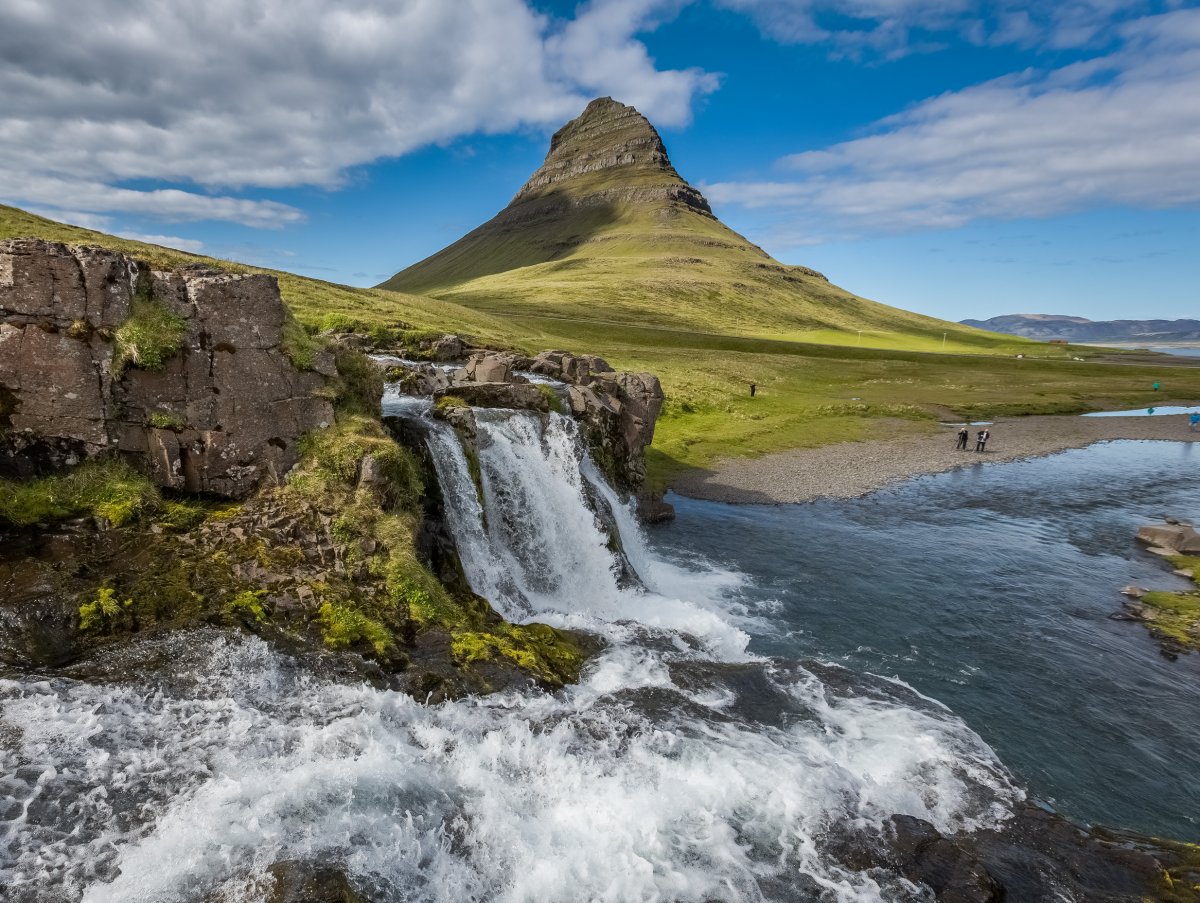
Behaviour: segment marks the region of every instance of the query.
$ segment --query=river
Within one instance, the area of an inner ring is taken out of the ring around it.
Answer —
[[[949,832],[997,824],[1031,788],[1077,816],[1192,833],[1195,733],[1183,713],[1194,712],[1195,662],[1163,662],[1139,625],[1110,623],[1115,588],[1131,580],[1170,582],[1170,575],[1139,558],[1129,536],[1142,518],[1195,506],[1197,495],[1171,468],[1183,463],[1175,446],[1111,446],[1044,460],[944,475],[854,502],[784,509],[734,508],[681,501],[679,521],[647,539],[583,454],[573,420],[480,412],[482,501],[447,426],[430,422],[443,492],[468,578],[506,616],[592,630],[608,641],[579,684],[554,695],[528,689],[429,706],[396,692],[317,679],[262,641],[201,629],[114,649],[120,678],[88,683],[34,673],[0,679],[0,884],[17,903],[157,903],[259,900],[267,866],[285,857],[337,862],[378,903],[408,901],[727,900],[918,901],[928,897],[897,877],[846,868],[832,851],[840,835],[877,829],[893,812],[918,816]],[[619,533],[625,556],[615,553],[602,519]]]
[[[1200,655],[1167,661],[1142,625],[1110,619],[1120,607],[1119,589],[1131,583],[1158,589],[1190,586],[1133,539],[1138,527],[1168,515],[1200,517],[1200,451],[1188,443],[1110,442],[1045,458],[971,468],[922,478],[853,501],[824,501],[798,506],[731,506],[673,497],[680,515],[674,525],[652,532],[657,544],[679,556],[681,549],[755,576],[744,591],[755,604],[775,603],[775,616],[750,647],[767,654],[824,657],[856,670],[895,676],[947,704],[981,734],[1030,789],[1078,820],[1129,827],[1157,835],[1200,840]]]

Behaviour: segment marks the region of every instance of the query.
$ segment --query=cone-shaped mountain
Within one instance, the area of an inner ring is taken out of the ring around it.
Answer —
[[[381,288],[428,295],[511,316],[555,317],[819,341],[861,330],[942,336],[944,330],[985,346],[995,341],[988,334],[870,302],[830,284],[821,274],[805,267],[783,265],[716,219],[704,195],[678,175],[657,130],[639,111],[606,97],[591,101],[581,115],[555,132],[545,161],[500,213],[450,246],[390,278]]]

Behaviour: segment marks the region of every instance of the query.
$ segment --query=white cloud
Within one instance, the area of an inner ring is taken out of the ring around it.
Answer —
[[[91,213],[120,212],[157,215],[170,220],[222,219],[258,227],[285,225],[303,218],[299,210],[278,203],[231,196],[246,187],[340,186],[351,167],[477,132],[492,133],[561,124],[596,94],[613,93],[666,125],[687,123],[694,96],[715,89],[715,77],[696,69],[660,70],[635,35],[672,13],[682,0],[592,0],[567,22],[544,17],[519,0],[118,0],[4,0],[0,5],[0,198]],[[147,182],[173,186],[156,192],[129,185]]]
[[[786,230],[797,241],[821,235],[954,227],[979,218],[1041,217],[1105,205],[1163,208],[1200,204],[1200,10],[1189,9],[1133,21],[1120,28],[1121,47],[1110,55],[1045,73],[1026,72],[927,100],[906,112],[877,124],[877,134],[783,159],[781,169],[796,175],[759,182],[711,184],[704,188],[714,203],[788,209]]]
[[[128,239],[175,249],[191,253],[200,253],[204,248],[203,242],[175,236],[134,233],[130,232],[117,232],[118,236]]]
[[[1127,18],[1177,6],[1176,0],[929,0],[714,0],[718,5],[750,15],[765,35],[784,43],[829,44],[835,56],[860,57],[873,54],[892,59],[917,50],[937,49],[939,39],[952,34],[979,44],[1013,44],[1054,48],[1088,47],[1113,37],[1115,26]]]

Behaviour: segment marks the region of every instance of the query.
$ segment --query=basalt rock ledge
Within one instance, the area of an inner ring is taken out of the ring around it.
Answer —
[[[243,498],[268,476],[278,479],[296,462],[298,437],[334,422],[327,386],[338,374],[330,352],[310,350],[309,369],[298,369],[285,353],[284,332],[289,320],[274,277],[262,274],[241,275],[201,266],[156,273],[145,263],[108,250],[23,239],[0,242],[0,476],[29,477],[67,467],[89,458],[115,453],[134,458],[160,486]]]

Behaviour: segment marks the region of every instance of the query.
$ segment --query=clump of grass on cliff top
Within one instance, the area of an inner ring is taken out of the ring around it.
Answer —
[[[82,516],[100,517],[114,526],[122,526],[144,515],[161,509],[162,501],[158,490],[150,480],[124,463],[116,459],[85,463],[65,474],[50,476],[27,482],[0,480],[0,518],[18,526]]]
[[[281,348],[293,366],[300,370],[308,370],[313,367],[318,353],[323,349],[323,342],[308,333],[291,312],[287,310],[282,327]]]
[[[287,481],[291,489],[311,499],[332,501],[357,492],[365,467],[373,467],[380,479],[372,488],[380,497],[371,501],[384,509],[414,511],[419,506],[424,490],[420,467],[411,452],[395,442],[379,421],[369,416],[346,414],[339,417],[336,425],[304,435],[300,442],[301,464]]]
[[[381,402],[384,386],[384,376],[382,368],[361,352],[340,347],[335,353],[335,362],[338,372],[337,384],[335,388],[334,406],[340,415],[364,415],[378,419],[381,413]]]
[[[148,278],[144,278],[140,283],[131,304],[131,314],[114,333],[113,372],[119,375],[129,364],[147,370],[160,369],[182,347],[187,331],[186,322],[152,297]]]

